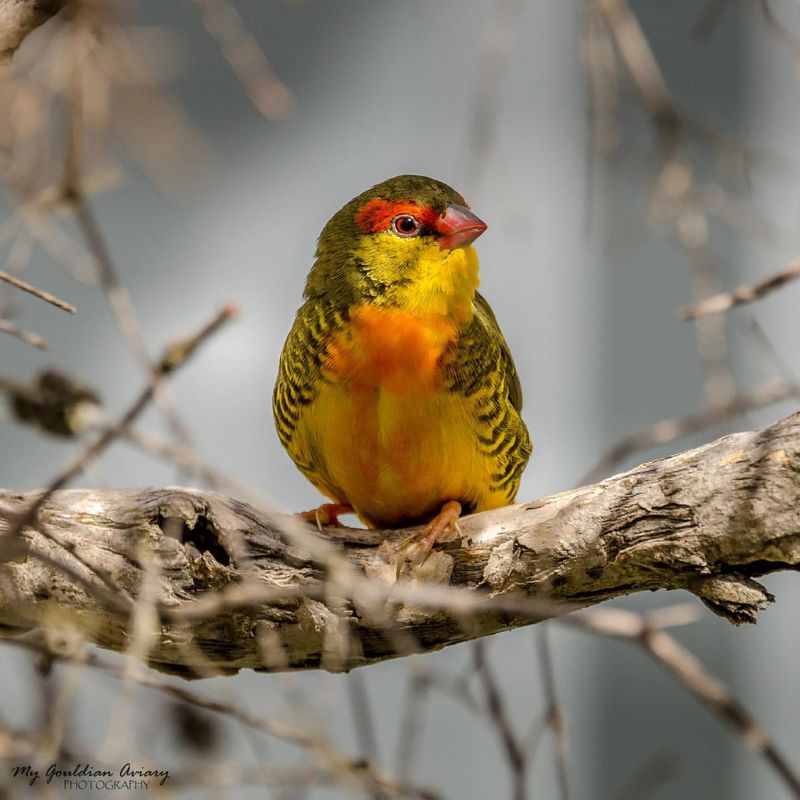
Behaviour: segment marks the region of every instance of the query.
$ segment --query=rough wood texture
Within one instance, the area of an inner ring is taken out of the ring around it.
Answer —
[[[9,61],[27,36],[54,15],[70,1],[68,0],[0,0],[0,64]]]
[[[736,434],[681,454],[655,461],[595,485],[464,519],[461,538],[436,551],[417,578],[468,588],[479,609],[463,614],[426,604],[382,605],[394,620],[389,632],[377,609],[366,610],[363,600],[347,600],[347,564],[386,593],[394,586],[397,532],[331,529],[325,540],[348,559],[333,590],[324,582],[338,567],[304,555],[269,519],[246,504],[209,492],[174,488],[119,491],[70,490],[54,493],[40,511],[40,531],[24,530],[25,550],[6,542],[0,586],[0,623],[15,628],[77,626],[91,642],[117,651],[129,647],[128,616],[91,588],[101,581],[45,535],[71,543],[85,562],[101,569],[131,598],[139,595],[147,551],[159,555],[157,625],[149,660],[154,667],[191,675],[198,651],[215,667],[228,673],[247,667],[259,669],[348,668],[396,656],[399,642],[413,637],[423,651],[533,622],[540,617],[520,605],[488,608],[498,598],[535,598],[583,606],[641,590],[685,588],[733,623],[751,621],[772,598],[754,577],[800,566],[800,412],[761,431]],[[0,491],[0,515],[19,513],[34,495]],[[256,588],[266,601],[253,608],[234,596]],[[81,582],[54,569],[53,562],[66,563],[86,579]],[[281,657],[265,648],[264,641],[283,643]],[[220,596],[229,600],[227,609],[212,608]]]

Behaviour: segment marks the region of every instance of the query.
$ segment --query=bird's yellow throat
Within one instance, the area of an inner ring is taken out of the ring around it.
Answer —
[[[364,238],[355,254],[360,263],[369,265],[369,274],[376,281],[388,285],[386,292],[373,301],[377,304],[394,306],[412,314],[428,317],[435,315],[451,320],[459,326],[466,324],[472,318],[474,293],[479,285],[477,253],[472,245],[452,250],[442,250],[437,243],[426,241],[422,238],[400,239],[387,233]]]

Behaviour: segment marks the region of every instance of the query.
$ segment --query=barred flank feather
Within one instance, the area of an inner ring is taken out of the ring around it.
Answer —
[[[491,475],[490,491],[502,493],[507,502],[512,502],[518,490],[522,474],[532,452],[530,437],[520,414],[522,407],[522,390],[511,353],[489,304],[481,294],[476,291],[474,299],[475,313],[471,322],[445,356],[445,373],[448,379],[448,391],[461,393],[472,400],[475,426],[476,447],[496,465]]]
[[[332,334],[343,329],[347,322],[347,314],[328,304],[309,300],[299,309],[281,355],[278,375],[273,394],[273,412],[276,428],[280,441],[298,467],[311,478],[315,470],[309,456],[296,440],[295,433],[303,410],[316,399],[323,376],[323,357],[327,343]]]

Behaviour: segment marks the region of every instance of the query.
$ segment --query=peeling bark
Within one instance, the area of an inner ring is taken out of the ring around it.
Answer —
[[[684,588],[732,623],[751,622],[773,598],[755,579],[764,574],[800,567],[800,412],[761,431],[735,434],[687,452],[652,462],[602,482],[539,500],[464,518],[461,538],[438,547],[413,580],[470,589],[476,605],[465,615],[430,603],[367,609],[347,596],[339,581],[334,591],[325,579],[334,567],[304,553],[270,518],[244,503],[211,492],[174,488],[115,491],[67,490],[54,493],[40,510],[38,529],[25,528],[18,543],[6,542],[0,584],[0,622],[15,632],[40,625],[52,629],[76,626],[88,640],[111,650],[128,647],[128,615],[91,589],[101,580],[47,535],[68,544],[88,564],[100,571],[134,599],[143,579],[142,565],[152,552],[159,563],[159,624],[149,662],[159,670],[196,675],[198,651],[212,668],[222,671],[322,668],[342,670],[396,656],[412,638],[419,652],[535,622],[543,614],[510,604],[504,610],[490,606],[495,600],[529,598],[582,607],[636,591]],[[324,536],[356,571],[387,591],[396,583],[396,542],[409,532],[326,529]],[[36,496],[0,491],[0,530]],[[254,586],[268,602],[251,605]],[[61,573],[53,564],[67,564],[77,575]],[[227,598],[226,608],[213,607],[219,598]]]
[[[53,16],[67,4],[70,0],[0,0],[0,64],[10,61],[16,51],[30,33]]]

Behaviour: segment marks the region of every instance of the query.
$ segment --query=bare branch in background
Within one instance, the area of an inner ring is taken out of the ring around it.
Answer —
[[[764,758],[789,789],[794,798],[800,797],[800,777],[752,716],[736,699],[724,684],[709,674],[691,652],[662,630],[650,628],[645,621],[640,630],[612,631],[601,627],[601,631],[610,635],[629,639],[642,648],[676,678],[688,690],[711,709],[716,716],[735,730],[746,745]]]
[[[481,682],[486,699],[487,712],[500,741],[512,778],[512,800],[524,800],[527,796],[526,786],[527,768],[529,764],[528,754],[514,731],[503,700],[497,680],[488,661],[484,643],[480,639],[473,644],[473,654],[476,673]]]
[[[71,314],[76,314],[76,308],[72,305],[58,298],[51,294],[13,276],[0,270],[0,280],[57,307]]]
[[[582,479],[581,483],[590,483],[604,478],[627,458],[635,453],[648,448],[669,443],[681,438],[727,422],[740,415],[764,408],[785,400],[792,399],[800,400],[800,387],[792,383],[779,381],[764,384],[748,393],[737,396],[730,401],[680,418],[662,421],[633,435],[626,437],[615,445]]]
[[[672,101],[659,66],[637,19],[625,0],[591,0],[604,16],[629,74],[648,112],[666,136],[671,129],[679,125],[680,116]]]
[[[8,320],[0,318],[0,332],[8,334],[16,338],[41,350],[48,349],[48,341],[38,334],[21,328]]]
[[[731,0],[706,0],[705,4],[693,27],[693,34],[703,41],[707,40],[713,33],[716,29],[725,13],[731,5]]]
[[[552,650],[549,638],[549,625],[545,624],[537,630],[536,646],[546,706],[545,713],[545,718],[552,732],[554,741],[554,754],[556,765],[556,781],[558,788],[560,800],[569,800],[570,795],[567,762],[567,741],[565,721],[563,708],[558,699],[555,684],[555,673]]]
[[[92,211],[83,183],[83,152],[85,91],[82,80],[82,57],[78,52],[74,56],[74,73],[67,138],[64,155],[62,194],[64,202],[74,213],[76,222],[96,266],[99,282],[119,328],[132,355],[148,374],[156,369],[149,356],[140,323],[130,293],[119,277],[119,273],[112,259],[110,249]],[[191,446],[188,432],[180,420],[172,394],[159,382],[154,383],[154,395],[156,402],[163,412],[177,441],[185,447]]]
[[[795,70],[800,72],[800,40],[778,19],[773,10],[770,0],[751,0],[746,5],[754,5],[761,14],[766,24],[775,36],[783,45],[787,47],[791,54],[795,65]]]
[[[365,675],[356,671],[351,676],[347,684],[348,693],[353,716],[354,727],[358,744],[364,763],[373,766],[378,763],[378,738],[367,690]],[[373,797],[380,799],[381,795],[373,791]]]
[[[411,772],[414,757],[420,748],[420,744],[425,712],[429,704],[430,674],[429,670],[414,665],[410,671],[405,698],[404,709],[399,732],[396,757],[396,771],[401,781]]]
[[[734,290],[718,294],[708,298],[692,306],[679,310],[678,314],[681,319],[695,319],[702,316],[721,313],[735,307],[761,298],[800,277],[800,262],[794,262],[787,268],[765,279],[754,283],[741,286]]]
[[[485,175],[495,141],[497,122],[502,106],[502,89],[510,57],[513,51],[523,7],[521,0],[497,0],[494,9],[483,30],[470,113],[463,144],[463,154],[461,160],[464,172],[464,183],[474,194],[478,191]]]
[[[255,713],[250,709],[231,702],[210,697],[173,682],[150,671],[137,672],[127,676],[124,666],[101,657],[93,651],[78,637],[60,636],[53,631],[34,631],[28,634],[4,640],[4,644],[30,651],[48,660],[64,661],[122,681],[127,677],[139,687],[149,689],[172,700],[176,700],[198,710],[210,712],[238,724],[300,748],[317,757],[326,765],[319,782],[328,784],[340,782],[356,787],[377,787],[390,797],[410,797],[422,800],[436,800],[436,794],[403,782],[397,782],[357,760],[349,758],[329,741],[322,730],[307,731]],[[98,759],[93,755],[90,760],[96,763]]]
[[[674,102],[660,67],[638,19],[626,0],[589,0],[603,20],[626,73],[633,84],[650,119],[659,144],[659,162],[651,204],[654,217],[667,224],[688,254],[694,298],[706,296],[718,290],[720,281],[710,246],[708,227],[708,210],[703,203],[695,169],[685,147],[687,135],[702,138],[720,155],[732,148],[731,143],[685,113]],[[705,373],[706,400],[709,405],[723,404],[733,398],[735,387],[728,359],[727,337],[723,323],[713,318],[696,324],[696,345]],[[595,25],[589,32],[590,38],[602,37],[602,30]],[[594,106],[599,95],[596,88],[589,94]],[[589,85],[596,86],[603,78],[595,76]],[[586,52],[599,52],[597,44]]]
[[[639,766],[628,780],[614,797],[614,800],[646,800],[652,796],[664,785],[673,780],[678,772],[678,766],[675,759],[666,754],[660,754],[649,759]]]
[[[752,316],[747,318],[746,332],[749,337],[759,349],[767,364],[770,364],[777,374],[781,375],[786,384],[796,387],[800,397],[800,380],[781,354],[773,341],[759,321]]]
[[[13,521],[8,531],[12,538],[21,532],[25,526],[34,524],[38,513],[52,493],[64,487],[85,469],[91,463],[134,422],[150,402],[161,380],[185,363],[204,342],[235,314],[235,309],[231,306],[225,306],[216,314],[214,318],[191,337],[174,342],[166,348],[161,359],[154,368],[150,381],[127,410],[115,424],[106,429],[53,479],[47,489],[42,493],[24,510],[18,509],[13,516]]]
[[[285,120],[294,111],[295,102],[291,92],[278,78],[256,40],[244,24],[237,10],[226,0],[193,0],[195,5],[206,28],[218,43],[225,57],[244,88],[252,103],[267,120]]]

